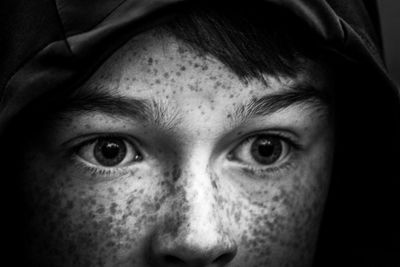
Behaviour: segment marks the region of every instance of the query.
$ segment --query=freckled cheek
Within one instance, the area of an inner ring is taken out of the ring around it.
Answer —
[[[74,261],[87,265],[98,264],[94,262],[83,262],[89,260],[104,263],[123,259],[138,250],[145,236],[152,228],[160,208],[159,204],[155,200],[155,195],[161,196],[154,190],[148,190],[131,182],[137,182],[135,179],[110,183],[106,185],[94,184],[90,185],[82,183],[59,183],[67,178],[59,173],[32,172],[29,176],[31,182],[27,183],[26,193],[31,212],[29,229],[35,253],[46,258],[54,258],[53,261],[65,261],[70,263]]]
[[[317,232],[325,196],[323,191],[318,191],[315,179],[320,177],[316,177],[314,172],[313,177],[285,177],[291,179],[290,184],[278,183],[261,186],[259,190],[255,190],[242,195],[241,217],[238,221],[240,225],[240,243],[245,252],[241,251],[243,255],[254,255],[253,259],[266,260],[263,264],[272,264],[277,261],[296,262],[296,261],[309,262],[312,257]],[[264,194],[264,200],[261,198]]]

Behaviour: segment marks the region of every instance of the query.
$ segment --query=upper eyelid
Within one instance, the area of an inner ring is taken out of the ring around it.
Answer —
[[[133,142],[124,136],[120,135],[100,135],[102,134],[95,136],[79,142],[77,140],[75,144],[70,144],[68,148],[67,147],[67,152],[69,156],[77,155],[80,149],[87,145],[94,143],[98,138],[105,137],[121,138],[125,140],[128,144],[132,146],[132,149],[137,151],[141,156],[144,160],[145,159],[149,156],[148,155],[145,151],[146,151],[140,143],[138,145],[138,141]],[[134,138],[129,138],[132,139]]]
[[[268,136],[275,136],[285,140],[295,145],[299,145],[299,142],[295,140],[299,137],[297,135],[290,132],[291,133],[283,133],[283,131],[275,130],[267,130],[269,131],[264,130],[260,130],[260,131],[253,132],[242,135],[239,139],[235,144],[231,150],[236,148],[240,145],[246,142],[247,142],[253,138],[257,138],[257,137],[265,135]],[[289,135],[293,135],[293,137],[291,136]]]
[[[288,141],[290,144],[294,142],[290,140],[290,139],[282,135],[276,134],[264,134],[260,133],[262,134],[250,135],[248,136],[243,138],[230,150],[229,154],[231,153],[238,148],[242,146],[251,142],[253,140],[251,139],[256,139],[261,136],[272,136],[280,138],[278,139],[283,139],[283,141]]]
[[[105,133],[89,133],[91,134],[82,135],[74,138],[63,143],[62,146],[73,146],[71,147],[81,146],[85,144],[89,144],[96,141],[97,139],[102,138],[110,137],[111,138],[119,138],[123,139],[129,143],[130,144],[136,147],[142,147],[142,143],[137,138],[123,134]]]

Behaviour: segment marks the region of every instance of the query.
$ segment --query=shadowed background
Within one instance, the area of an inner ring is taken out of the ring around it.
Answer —
[[[378,3],[379,3],[382,23],[382,31],[383,35],[386,58],[387,65],[392,76],[397,83],[397,85],[400,85],[400,0],[379,0]]]

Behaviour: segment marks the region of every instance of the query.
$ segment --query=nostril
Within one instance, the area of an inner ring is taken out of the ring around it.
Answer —
[[[172,255],[165,255],[164,258],[164,262],[165,264],[178,265],[184,264],[184,261],[177,257]]]
[[[216,258],[212,263],[214,264],[221,265],[221,266],[226,264],[228,263],[235,257],[236,253],[234,252],[230,253],[225,253]]]

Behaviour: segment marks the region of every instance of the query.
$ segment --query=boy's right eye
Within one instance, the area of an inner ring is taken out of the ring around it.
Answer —
[[[99,138],[92,139],[79,146],[76,153],[81,159],[88,163],[92,165],[106,167],[124,167],[135,162],[140,162],[143,158],[141,154],[137,148],[129,141],[121,137],[97,137]]]

